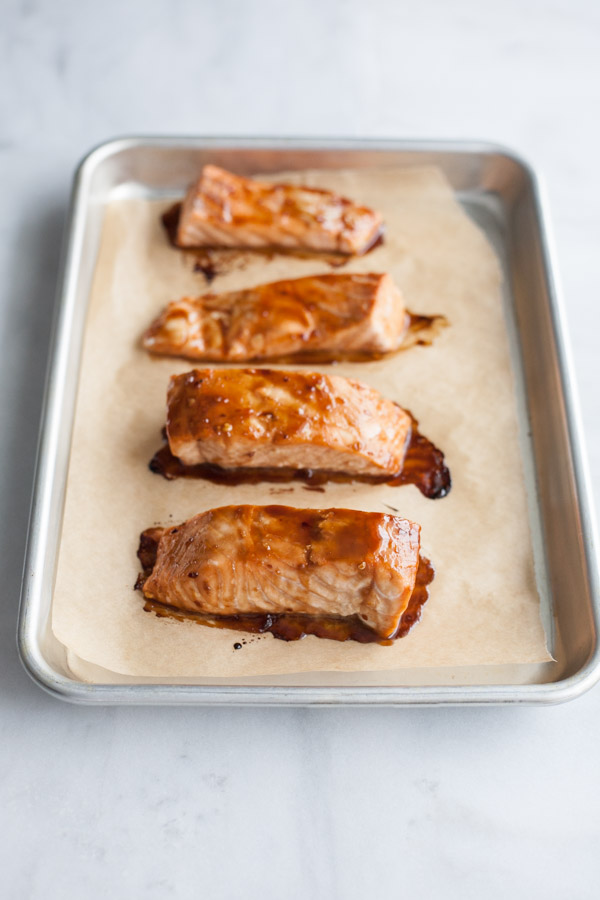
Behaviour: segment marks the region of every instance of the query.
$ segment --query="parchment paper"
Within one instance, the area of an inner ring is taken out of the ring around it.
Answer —
[[[232,488],[184,478],[171,483],[148,471],[148,461],[158,447],[165,416],[165,396],[169,375],[192,368],[192,362],[151,358],[138,346],[141,333],[170,298],[208,291],[203,275],[194,272],[192,259],[168,246],[159,218],[166,204],[135,198],[115,200],[107,209],[88,316],[51,625],[57,638],[82,660],[128,676],[188,676],[237,677],[313,671],[377,671],[402,668],[527,663],[549,661],[536,586],[523,469],[519,451],[517,409],[502,302],[499,265],[485,237],[461,210],[442,174],[433,168],[334,172],[309,172],[287,178],[335,190],[382,210],[388,228],[384,245],[364,258],[351,262],[343,271],[391,271],[413,312],[446,314],[451,324],[431,347],[418,347],[377,362],[337,364],[332,371],[365,381],[413,412],[425,434],[445,452],[454,485],[448,497],[435,501],[424,498],[414,486],[327,485],[324,493],[309,492],[301,485],[246,485]],[[136,556],[140,531],[154,524],[175,524],[205,509],[230,503],[273,503],[310,507],[341,507],[398,513],[422,524],[422,547],[437,569],[422,620],[407,637],[387,647],[306,638],[296,644],[164,619],[143,612],[143,597],[132,589],[139,567]],[[259,257],[215,280],[212,291],[232,290],[275,279],[331,271],[326,263],[278,256],[271,260]]]

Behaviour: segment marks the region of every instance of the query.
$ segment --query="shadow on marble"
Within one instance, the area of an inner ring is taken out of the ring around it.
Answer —
[[[41,695],[30,680],[20,662],[16,647],[17,615],[38,435],[62,241],[67,206],[64,202],[51,205],[33,218],[25,218],[17,229],[16,251],[9,263],[7,277],[10,299],[6,311],[8,341],[2,358],[3,415],[4,419],[0,492],[0,534],[5,562],[3,575],[4,601],[0,607],[0,694],[7,693],[19,703],[23,700],[22,694],[31,691]]]

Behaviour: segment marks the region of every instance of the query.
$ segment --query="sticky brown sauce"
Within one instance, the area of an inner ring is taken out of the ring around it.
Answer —
[[[160,617],[193,622],[205,626],[259,634],[271,633],[275,638],[287,641],[295,641],[309,635],[341,642],[350,640],[362,643],[378,643],[382,645],[390,645],[396,640],[405,636],[420,619],[423,607],[428,598],[428,587],[435,577],[435,571],[429,560],[420,555],[414,590],[395,633],[387,639],[383,639],[356,616],[343,618],[302,616],[287,613],[229,616],[214,616],[206,614],[185,612],[152,599],[145,599],[144,610]],[[143,567],[134,588],[141,591],[155,564],[159,536],[163,529],[151,529],[141,535],[138,556]]]
[[[329,482],[338,483],[358,482],[372,484],[388,484],[394,486],[414,484],[424,496],[430,499],[438,499],[447,495],[451,488],[451,475],[444,461],[444,454],[418,430],[418,423],[413,417],[411,431],[401,472],[391,476],[387,475],[382,476],[351,474],[328,470],[310,469],[296,469],[288,467],[244,467],[227,469],[213,464],[186,465],[173,455],[167,442],[156,452],[149,464],[150,470],[170,481],[181,477],[202,479],[218,484],[233,486],[243,484],[302,482],[314,491],[324,492],[323,485]]]
[[[202,273],[209,285],[219,275],[223,275],[235,270],[242,270],[254,259],[260,257],[270,260],[280,256],[316,260],[327,263],[332,269],[344,266],[354,257],[348,254],[314,251],[308,249],[274,247],[260,248],[228,248],[218,247],[196,248],[182,248],[177,244],[176,239],[182,203],[177,202],[160,217],[169,241],[172,246],[192,259],[194,270]],[[373,251],[384,243],[384,235],[382,230],[373,241],[359,256],[363,256]]]

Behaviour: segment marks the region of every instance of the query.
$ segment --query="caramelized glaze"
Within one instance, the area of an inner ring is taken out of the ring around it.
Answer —
[[[373,354],[395,350],[402,342],[410,323],[404,307],[402,295],[389,274],[369,272],[315,275],[260,284],[246,289],[219,293],[209,293],[196,297],[185,296],[171,302],[153,321],[142,337],[142,345],[151,353],[207,361],[239,362],[304,354],[316,351],[334,356],[348,352]]]
[[[182,477],[201,479],[224,485],[255,484],[263,482],[277,483],[302,482],[314,489],[329,482],[338,483],[358,482],[372,484],[389,484],[394,486],[414,484],[424,496],[430,499],[438,499],[447,495],[451,488],[451,475],[444,461],[444,455],[435,445],[419,432],[417,420],[411,416],[412,424],[402,470],[392,476],[350,475],[334,471],[280,467],[258,468],[243,467],[228,469],[210,464],[186,466],[171,453],[168,443],[164,444],[155,454],[149,464],[150,470],[169,480]]]
[[[290,467],[294,469],[313,468],[344,472],[391,476],[401,469],[411,425],[410,415],[369,385],[334,374],[265,368],[202,368],[171,377],[167,398],[167,434],[171,452],[187,465],[208,463],[230,469],[238,467]]]
[[[154,600],[145,599],[144,610],[163,618],[172,618],[181,622],[190,621],[209,627],[222,628],[256,634],[271,633],[274,638],[289,641],[299,640],[309,635],[341,642],[350,640],[362,643],[378,643],[383,646],[390,645],[396,640],[405,637],[413,626],[420,620],[423,607],[428,598],[428,587],[435,577],[435,571],[429,560],[420,555],[415,585],[407,607],[400,619],[399,625],[393,636],[384,640],[356,616],[344,618],[316,617],[286,614],[241,615],[237,616],[211,616],[199,613],[188,613]],[[152,540],[146,537],[144,548],[140,545],[139,556],[145,571],[138,576],[135,589],[141,590],[154,564],[151,554]],[[157,541],[154,541],[154,560],[156,556]],[[234,649],[241,649],[240,645],[234,645]]]
[[[277,247],[348,254],[361,253],[375,242],[384,227],[379,212],[324,189],[282,183],[264,182],[234,174],[209,163],[203,169],[198,181],[190,187],[183,201],[176,238],[178,246],[191,248],[206,247],[265,248]]]
[[[287,615],[296,618],[351,620],[356,616],[382,640],[395,635],[415,587],[419,564],[420,526],[404,518],[383,513],[339,508],[309,509],[278,505],[228,505],[207,510],[174,527],[148,529],[141,537],[138,555],[145,571],[138,583],[146,599],[176,608],[179,612],[222,619]]]
[[[182,204],[177,202],[161,215],[161,220],[169,242],[177,250],[189,256],[193,263],[194,270],[202,273],[209,285],[218,276],[237,270],[243,270],[255,258],[262,258],[269,261],[279,256],[323,262],[333,268],[343,267],[352,259],[354,255],[306,249],[274,247],[264,248],[239,248],[207,247],[190,249],[180,247],[176,240]],[[382,231],[358,256],[365,256],[383,245],[385,239]]]

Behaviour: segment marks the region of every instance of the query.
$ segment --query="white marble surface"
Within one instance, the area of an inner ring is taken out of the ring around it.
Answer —
[[[69,707],[48,697],[29,681],[17,659],[14,639],[19,582],[61,229],[73,166],[92,144],[123,133],[266,134],[487,138],[511,145],[536,162],[547,178],[592,472],[600,466],[598,221],[600,210],[599,142],[600,8],[593,0],[506,0],[502,3],[380,0],[271,2],[156,0],[3,0],[0,34],[0,174],[5,213],[0,219],[1,356],[1,471],[3,595],[0,611],[0,896],[8,898],[272,898],[512,898],[598,898],[600,687],[572,704],[548,709],[301,710],[95,709]]]

